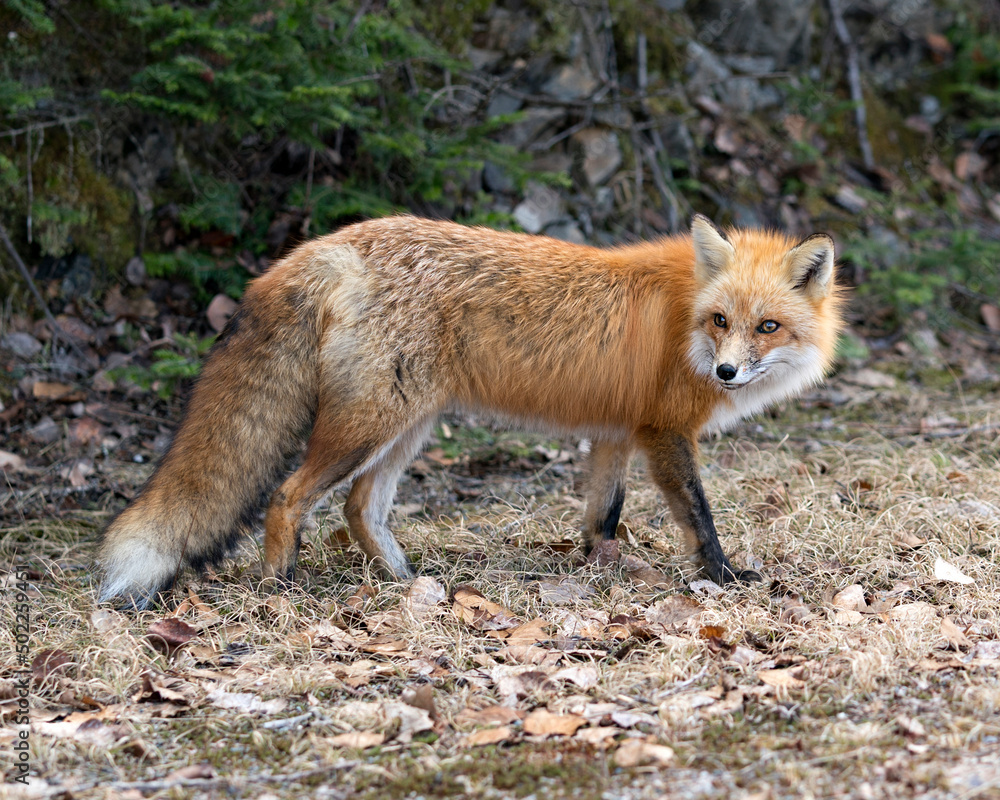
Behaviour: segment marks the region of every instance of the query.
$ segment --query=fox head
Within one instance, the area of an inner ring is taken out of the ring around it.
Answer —
[[[832,360],[840,323],[838,294],[834,282],[834,243],[827,234],[815,234],[796,244],[782,234],[756,230],[734,231],[727,235],[704,216],[696,215],[692,222],[696,288],[689,356],[694,369],[743,406],[752,396],[769,403],[820,380]]]

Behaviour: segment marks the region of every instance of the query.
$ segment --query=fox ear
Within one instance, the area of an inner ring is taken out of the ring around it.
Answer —
[[[723,231],[704,215],[695,214],[691,223],[691,230],[695,256],[695,276],[700,284],[705,284],[716,276],[719,272],[725,268],[735,254],[735,250]]]
[[[785,255],[784,263],[795,289],[804,292],[809,299],[819,300],[829,295],[833,282],[835,253],[833,240],[828,234],[814,234],[804,240]]]

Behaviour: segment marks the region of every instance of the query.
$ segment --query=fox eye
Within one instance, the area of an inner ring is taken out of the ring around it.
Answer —
[[[727,328],[727,321],[726,317],[722,314],[716,313],[714,316],[714,324],[718,327],[723,328]]]
[[[780,326],[780,324],[773,320],[766,320],[757,327],[758,333],[769,334],[775,332]]]

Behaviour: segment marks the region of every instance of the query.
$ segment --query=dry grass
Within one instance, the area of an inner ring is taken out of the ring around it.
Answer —
[[[31,786],[6,783],[0,795],[90,798],[141,796],[484,797],[1000,797],[1000,441],[990,425],[1000,408],[994,401],[958,404],[941,397],[933,404],[983,432],[937,439],[895,434],[916,422],[913,399],[878,411],[879,426],[866,424],[873,407],[850,408],[830,424],[799,411],[706,444],[703,477],[728,551],[737,563],[759,563],[768,583],[719,593],[686,590],[687,573],[659,498],[636,470],[620,536],[623,555],[644,559],[652,569],[643,575],[632,560],[607,569],[578,564],[579,552],[563,552],[579,518],[579,467],[538,463],[535,472],[490,472],[475,502],[454,503],[457,467],[406,480],[399,503],[426,509],[397,521],[401,541],[423,570],[449,592],[468,584],[524,622],[542,619],[540,642],[513,645],[454,615],[450,599],[430,608],[415,604],[409,587],[370,576],[356,551],[330,545],[341,522],[332,511],[309,536],[302,555],[304,588],[275,596],[258,591],[255,546],[209,578],[183,580],[172,606],[193,591],[202,604],[184,603],[177,614],[199,634],[167,657],[146,636],[165,611],[128,615],[95,607],[88,558],[102,515],[26,523],[2,532],[1,560],[30,568],[33,656],[55,649],[71,660],[32,688]],[[489,726],[468,712],[504,703],[516,711],[500,744],[472,747],[468,736]],[[588,718],[572,736],[529,734],[523,715],[538,709]],[[644,749],[647,764],[629,765],[624,744],[633,739],[672,747],[673,758]],[[701,606],[688,618],[657,617],[680,594]],[[939,557],[973,579],[968,585],[934,577]],[[425,685],[433,688],[434,720],[410,694]],[[546,586],[557,582],[580,595],[556,605]],[[8,778],[15,727],[0,728]],[[860,585],[865,604],[849,610],[841,590]],[[556,673],[581,666],[592,679],[579,686]],[[3,619],[14,620],[13,590],[0,595]],[[219,690],[238,695],[242,708],[222,708]],[[12,626],[1,633],[4,653],[13,653]],[[7,657],[5,678],[13,678],[14,659]]]

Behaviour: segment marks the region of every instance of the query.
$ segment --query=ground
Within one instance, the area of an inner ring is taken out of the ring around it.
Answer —
[[[302,551],[301,587],[275,595],[259,590],[257,542],[204,577],[184,574],[163,608],[136,614],[96,605],[91,561],[97,531],[150,471],[150,460],[92,451],[97,477],[74,494],[70,471],[8,472],[3,515],[5,653],[15,653],[18,601],[26,602],[31,625],[26,662],[32,670],[29,785],[16,784],[17,664],[8,654],[0,686],[4,783],[0,797],[547,797],[604,798],[1000,797],[1000,480],[1000,408],[995,381],[931,386],[892,371],[844,368],[824,389],[702,445],[703,481],[733,563],[762,571],[764,583],[722,590],[690,572],[662,503],[636,462],[617,543],[587,564],[578,546],[586,444],[494,430],[451,417],[402,483],[395,515],[399,538],[423,575],[414,584],[390,583],[371,573],[342,530],[341,492],[319,513]],[[169,404],[131,423],[149,448],[178,420]]]

